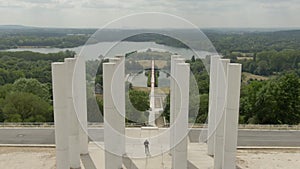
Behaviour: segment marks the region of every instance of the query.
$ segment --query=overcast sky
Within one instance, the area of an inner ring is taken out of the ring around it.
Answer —
[[[300,28],[300,0],[0,0],[0,25],[23,25],[49,27],[72,27],[89,28],[87,27],[97,28],[101,27],[111,21],[127,15],[144,12],[163,12],[182,17],[199,27],[203,28],[208,27],[296,27]],[[165,26],[168,27],[167,20]],[[155,27],[155,23],[151,26]]]

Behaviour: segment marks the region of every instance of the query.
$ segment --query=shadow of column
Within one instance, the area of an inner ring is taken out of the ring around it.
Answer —
[[[187,168],[190,169],[198,169],[195,165],[188,160],[187,162],[188,162]]]
[[[85,169],[97,169],[94,163],[89,154],[85,154],[87,155],[83,155],[79,156],[81,157],[81,160]]]
[[[123,156],[123,165],[128,169],[138,169],[138,168],[130,158],[126,156]]]
[[[200,169],[198,168],[194,165],[194,164],[189,161],[188,162],[188,167],[186,168],[191,169]],[[237,169],[243,169],[241,167],[237,165],[236,168]]]

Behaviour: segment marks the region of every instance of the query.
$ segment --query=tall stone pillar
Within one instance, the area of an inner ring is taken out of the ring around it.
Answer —
[[[66,110],[67,112],[66,97],[66,86],[65,84],[66,74],[65,75],[66,70],[65,63],[61,62],[57,63],[52,63],[52,75],[53,97],[53,102],[54,116],[55,132],[56,154],[56,168],[59,169],[68,169],[70,168],[69,163],[69,157],[68,136],[68,128],[65,126],[68,126],[68,119],[67,121],[68,116]]]
[[[116,55],[118,56],[115,56],[114,60],[110,59],[110,62],[113,62],[117,64],[116,66],[115,72],[112,79],[113,83],[112,84],[113,99],[115,103],[116,108],[118,112],[119,116],[117,116],[121,119],[118,119],[120,124],[121,124],[121,128],[118,131],[120,134],[119,140],[120,139],[122,144],[118,145],[122,151],[120,154],[122,155],[125,154],[125,115],[126,117],[125,101],[125,57],[121,55]]]
[[[215,123],[216,105],[217,86],[217,71],[219,56],[212,56],[210,62],[210,78],[209,97],[209,103],[208,122],[207,141],[208,151],[208,155],[214,156],[214,149],[215,131],[216,128]]]
[[[74,99],[74,103],[76,104],[75,109],[76,107],[76,113],[77,113],[80,124],[79,125],[79,136],[80,154],[88,154],[88,136],[87,111],[86,87],[86,74],[85,61],[83,57],[77,57],[75,73],[75,76],[73,77],[74,85],[73,83]]]
[[[227,65],[227,86],[226,103],[227,101],[225,112],[225,120],[224,141],[224,147],[223,162],[222,169],[235,169],[236,167],[236,157],[237,141],[238,131],[239,109],[240,94],[241,78],[241,64],[231,63]]]
[[[174,143],[175,145],[174,150],[172,156],[172,168],[175,169],[187,169],[187,144],[188,122],[189,100],[189,92],[190,70],[190,65],[187,63],[178,63],[174,65],[175,74],[174,79],[175,79],[177,83],[177,87],[175,87],[175,108],[174,113],[175,111],[174,128]]]
[[[76,59],[74,58],[67,58],[65,59],[66,69],[66,78],[64,82],[66,83],[67,87],[66,86],[67,106],[68,117],[69,127],[69,150],[70,164],[70,168],[75,169],[81,168],[80,167],[80,155],[79,134],[79,123],[75,110],[73,101],[72,86],[73,75],[75,66]]]
[[[177,55],[172,55],[171,58],[170,76],[170,116],[169,114],[170,118],[169,124],[170,128],[170,149],[172,149],[174,144],[174,137],[173,133],[174,134],[172,130],[173,130],[172,128],[174,127],[172,127],[174,120],[174,104],[175,106],[174,101],[174,82],[175,84],[174,76],[175,72],[174,74],[174,61],[177,58],[181,56]]]
[[[104,107],[104,133],[105,155],[105,169],[118,169],[122,168],[122,156],[125,151],[125,136],[124,138],[125,130],[125,100],[124,65],[124,57],[113,60],[109,60],[112,62],[103,63],[103,85]]]
[[[215,142],[214,148],[215,146],[214,153],[214,168],[217,169],[222,169],[222,164],[224,136],[224,122],[225,106],[226,88],[227,82],[226,84],[227,70],[227,66],[230,62],[230,60],[228,59],[219,59],[218,63],[217,74],[217,96],[216,103],[215,124],[216,128],[215,135],[215,139],[214,144]]]
[[[174,125],[174,120],[176,119],[175,110],[176,101],[175,94],[176,89],[178,85],[176,80],[175,77],[175,65],[178,63],[183,63],[186,61],[179,55],[172,55],[171,58],[171,68],[170,75],[171,73],[170,84],[170,146],[171,154],[172,154],[174,146],[174,128],[173,123]]]

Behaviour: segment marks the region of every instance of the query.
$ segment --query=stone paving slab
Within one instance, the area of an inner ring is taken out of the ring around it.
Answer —
[[[172,161],[169,152],[161,153],[163,154],[148,157],[144,156],[140,158],[131,158],[127,156],[123,156],[123,161],[124,169],[171,169],[171,165]],[[207,155],[207,148],[206,144],[202,143],[190,143],[188,147],[188,162],[189,169],[203,169],[201,168],[209,169],[213,169],[213,158]],[[91,169],[104,169],[104,152],[101,146],[103,146],[103,142],[97,143],[89,143],[89,156],[90,157],[86,157],[85,161],[81,157],[83,164],[91,166],[91,164],[85,164],[85,162],[89,162],[93,162]],[[135,148],[126,147],[128,149],[133,150]],[[135,147],[138,152],[138,148]],[[91,158],[88,161],[87,158]]]

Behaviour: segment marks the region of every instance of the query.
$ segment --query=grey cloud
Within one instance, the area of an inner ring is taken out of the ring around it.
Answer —
[[[0,0],[0,16],[8,16],[4,13],[11,9],[20,14],[15,19],[5,20],[5,17],[0,18],[0,22],[3,21],[9,22],[15,20],[16,23],[20,22],[21,23],[25,22],[22,16],[26,16],[25,13],[33,13],[31,17],[36,16],[35,12],[53,19],[53,23],[46,23],[51,25],[53,25],[56,19],[64,19],[64,24],[77,24],[87,24],[88,22],[87,18],[92,18],[103,23],[116,18],[138,12],[151,12],[151,11],[168,13],[187,18],[196,24],[201,25],[217,26],[223,23],[230,25],[249,25],[255,26],[263,24],[266,25],[299,25],[299,22],[295,23],[295,21],[300,14],[300,5],[299,0],[222,0]],[[27,19],[31,22],[36,22],[35,25],[44,24],[44,23],[30,19]],[[279,15],[283,17],[274,20],[271,19]],[[290,16],[294,16],[290,20],[284,19]],[[54,12],[52,14],[46,13],[50,11]],[[75,8],[69,11],[68,8]],[[52,15],[55,11],[57,15]],[[77,14],[75,18],[74,13]],[[91,24],[98,24],[93,22]]]

